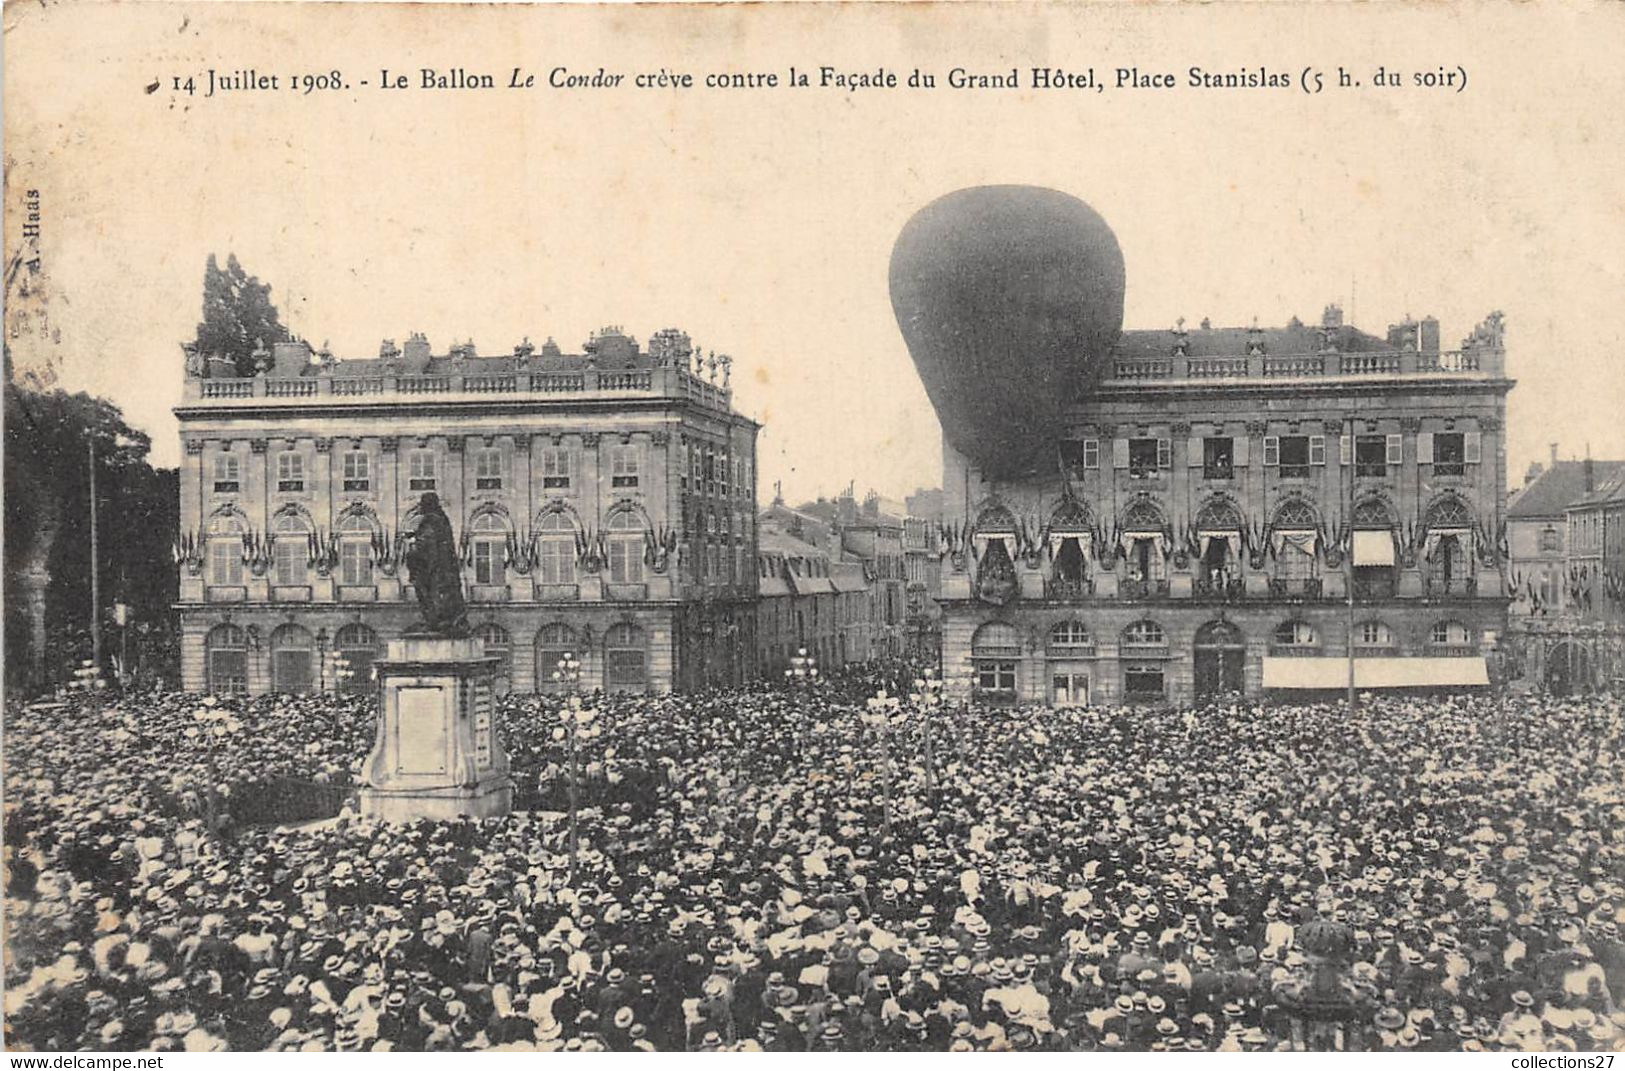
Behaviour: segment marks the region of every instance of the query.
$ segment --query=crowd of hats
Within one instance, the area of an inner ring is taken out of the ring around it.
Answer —
[[[1623,711],[1618,700],[1368,698],[1352,718],[1339,706],[1216,705],[1193,710],[943,707],[932,725],[933,792],[927,796],[922,720],[905,705],[888,728],[834,690],[592,698],[603,733],[582,745],[578,850],[568,845],[566,747],[555,701],[506,699],[499,724],[538,809],[495,820],[379,826],[350,815],[297,829],[227,823],[207,801],[267,772],[311,780],[352,778],[373,734],[368,701],[322,697],[216,701],[176,694],[8,707],[6,725],[7,1041],[37,1049],[1258,1050],[1292,1046],[1440,1050],[1616,1050],[1625,1044],[1625,791],[1620,774]],[[1335,1027],[1284,997],[1315,967],[1342,978]]]

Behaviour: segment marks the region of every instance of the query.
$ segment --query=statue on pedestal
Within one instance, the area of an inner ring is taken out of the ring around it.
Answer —
[[[418,506],[420,518],[412,536],[411,545],[404,558],[423,618],[407,629],[406,635],[460,638],[469,634],[466,606],[461,589],[461,567],[450,523],[440,504],[437,493],[425,492]]]

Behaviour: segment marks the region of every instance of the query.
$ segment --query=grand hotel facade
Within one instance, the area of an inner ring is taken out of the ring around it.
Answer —
[[[742,682],[754,673],[754,605],[757,595],[755,442],[759,426],[733,409],[728,358],[702,355],[678,330],[657,332],[645,347],[613,327],[596,334],[577,355],[523,343],[509,355],[482,358],[470,342],[435,356],[423,336],[383,344],[377,359],[337,360],[302,343],[280,344],[257,354],[257,375],[241,379],[230,363],[189,352],[180,419],[182,444],[179,614],[183,684],[188,690],[249,693],[367,689],[372,660],[419,616],[402,556],[424,492],[437,494],[459,541],[471,626],[501,663],[500,685],[519,691],[549,691],[563,653],[581,659],[581,687],[654,692]]]
[[[1050,468],[1014,482],[990,482],[945,441],[942,668],[951,690],[997,700],[1056,704],[1195,701],[1228,693],[1326,693],[1346,686],[1351,647],[1359,689],[1487,684],[1487,657],[1506,628],[1501,520],[1506,496],[1503,428],[1508,381],[1499,313],[1482,322],[1458,350],[1440,351],[1437,320],[1405,321],[1380,338],[1353,329],[1334,305],[1316,326],[1293,321],[1285,327],[1124,332],[1101,386],[1076,407]]]

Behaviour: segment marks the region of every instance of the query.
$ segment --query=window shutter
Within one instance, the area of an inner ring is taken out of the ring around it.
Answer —
[[[1187,463],[1189,467],[1201,467],[1204,463],[1204,440],[1200,437],[1193,437],[1187,438]]]
[[[1232,450],[1233,466],[1239,468],[1248,467],[1249,463],[1250,440],[1245,437],[1237,437],[1232,440]]]
[[[1402,435],[1397,433],[1386,435],[1386,465],[1401,465],[1403,460],[1402,441]]]
[[[1353,447],[1352,438],[1347,435],[1339,435],[1339,452],[1340,464],[1344,466],[1352,465],[1353,460]]]
[[[1310,464],[1323,466],[1326,462],[1326,441],[1324,435],[1311,435],[1309,439],[1309,458]]]
[[[1084,469],[1099,469],[1099,440],[1095,439],[1084,440]]]
[[[1418,434],[1417,445],[1417,463],[1422,464],[1433,464],[1433,433],[1423,432]]]
[[[1171,440],[1167,438],[1157,438],[1157,467],[1164,470],[1171,467]]]
[[[1129,441],[1125,438],[1115,438],[1113,442],[1113,468],[1118,469],[1127,469],[1129,465]]]
[[[1477,464],[1481,462],[1481,433],[1477,431],[1471,431],[1464,434],[1464,462],[1470,464]]]
[[[1264,436],[1263,465],[1267,467],[1273,467],[1279,465],[1279,436]]]

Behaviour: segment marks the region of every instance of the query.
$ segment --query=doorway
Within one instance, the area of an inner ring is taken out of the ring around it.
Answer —
[[[1052,705],[1056,707],[1088,706],[1089,701],[1089,678],[1087,673],[1056,671],[1052,673]]]
[[[1230,693],[1239,693],[1245,691],[1245,645],[1240,629],[1226,621],[1218,620],[1203,626],[1196,634],[1194,650],[1194,671],[1196,695],[1198,699],[1210,698]]]

